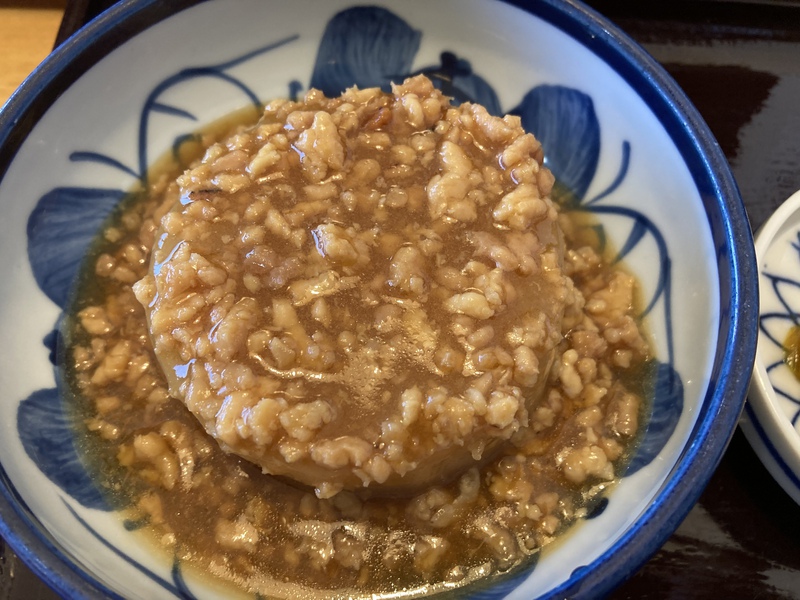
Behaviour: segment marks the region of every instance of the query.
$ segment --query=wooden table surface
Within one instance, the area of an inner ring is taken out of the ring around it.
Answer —
[[[788,195],[800,188],[800,6],[790,0],[731,2],[703,0],[673,0],[668,3],[646,3],[628,0],[588,0],[641,44],[674,76],[707,121],[730,162],[755,230]],[[756,457],[741,433],[737,431],[720,465],[698,503],[676,532],[639,572],[612,594],[613,599],[800,598],[800,508],[782,491]],[[4,102],[26,75],[50,52],[58,32],[67,0],[0,0],[0,103]],[[46,600],[55,596],[14,557],[0,541],[0,600]]]
[[[30,72],[51,52],[64,12],[66,0],[39,1],[27,0],[10,1],[0,0],[0,106],[4,103]]]

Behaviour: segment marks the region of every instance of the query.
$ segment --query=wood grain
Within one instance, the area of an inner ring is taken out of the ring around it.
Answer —
[[[59,2],[51,2],[27,3],[23,6],[10,5],[0,0],[0,105],[4,104],[11,95],[22,82],[52,50],[64,11],[66,0]]]

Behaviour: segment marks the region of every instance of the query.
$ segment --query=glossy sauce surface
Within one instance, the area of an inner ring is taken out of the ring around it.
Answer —
[[[167,220],[182,196],[180,186],[201,162],[176,179],[176,171],[154,175],[152,187],[125,204],[103,233],[88,264],[67,332],[67,379],[87,429],[84,440],[87,457],[98,465],[99,478],[120,501],[127,519],[148,531],[167,554],[251,593],[282,597],[346,597],[363,593],[416,595],[460,587],[481,578],[503,573],[530,560],[595,506],[613,483],[638,432],[642,402],[649,392],[649,350],[635,318],[636,281],[620,267],[611,265],[595,250],[592,228],[563,214],[558,217],[565,241],[562,272],[569,277],[575,297],[565,311],[545,389],[528,400],[526,425],[516,428],[488,463],[477,462],[404,498],[365,497],[345,488],[329,496],[264,473],[250,462],[222,450],[185,406],[170,394],[198,358],[186,355],[167,363],[177,378],[165,377],[152,347],[152,326],[132,287],[151,271],[150,248],[159,248]],[[493,314],[454,312],[462,334],[477,349],[491,327],[503,325]],[[502,270],[499,256],[483,255],[455,268],[454,279]],[[291,319],[292,294],[281,309],[286,327],[321,327],[313,316]],[[344,301],[331,325],[347,324],[347,311],[361,310],[363,293]],[[313,236],[308,251],[324,266],[327,242]],[[185,204],[187,211],[213,199],[204,183],[199,189],[201,198]],[[227,386],[238,385],[242,371],[237,366],[231,373],[219,375]],[[154,264],[162,264],[180,244],[165,243]],[[508,351],[507,382],[514,382],[516,363]],[[493,360],[485,359],[488,371],[505,366],[495,351]],[[515,333],[513,328],[503,339],[527,340],[524,327]],[[464,243],[455,244],[442,254],[460,256]],[[242,235],[222,222],[218,235]],[[402,239],[384,252],[391,259],[404,244]],[[434,406],[439,396],[428,391],[425,406]],[[203,145],[213,147],[218,134],[208,134]],[[503,202],[501,196],[486,204],[494,211]],[[528,305],[522,304],[520,321],[523,326]],[[410,282],[401,299],[415,292]],[[425,369],[419,369],[421,382],[430,377]],[[281,214],[291,214],[292,206],[281,206]],[[449,294],[466,293],[440,285]],[[275,319],[275,301],[266,304]],[[399,220],[399,232],[411,222]],[[243,276],[239,290],[249,290]],[[248,130],[239,127],[233,139]]]

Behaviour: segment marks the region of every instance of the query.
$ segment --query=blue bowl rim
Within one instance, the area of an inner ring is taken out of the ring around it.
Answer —
[[[638,94],[663,124],[689,166],[708,216],[717,255],[720,278],[720,320],[717,351],[708,391],[688,445],[655,499],[633,527],[599,558],[574,572],[567,582],[549,592],[547,597],[594,597],[606,594],[630,576],[667,540],[696,502],[723,455],[741,413],[748,388],[757,341],[758,297],[757,270],[752,236],[741,197],[725,157],[703,119],[673,79],[643,48],[594,10],[574,0],[499,0],[535,15],[559,29],[609,64]],[[0,111],[0,180],[26,136],[63,91],[108,53],[152,24],[203,0],[181,0],[165,3],[156,0],[123,0],[92,21],[53,52],[25,81]],[[0,489],[0,533],[28,566],[59,594],[65,597],[119,597],[69,559],[44,532],[18,498],[12,498],[4,484]],[[0,480],[10,485],[0,465]]]

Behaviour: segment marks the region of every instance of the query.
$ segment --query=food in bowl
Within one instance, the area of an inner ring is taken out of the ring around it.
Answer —
[[[540,400],[562,331],[564,309],[580,310],[562,271],[563,251],[556,210],[549,197],[553,176],[540,166],[541,145],[514,120],[494,118],[474,103],[455,108],[421,75],[395,87],[393,94],[354,88],[331,100],[314,91],[301,102],[280,101],[269,104],[258,126],[212,146],[200,162],[178,179],[174,206],[161,220],[151,273],[133,287],[147,314],[155,352],[169,380],[172,395],[181,398],[222,446],[261,466],[268,473],[287,476],[316,488],[321,497],[366,486],[384,493],[411,492],[450,480],[481,461],[528,423]]]
[[[104,442],[87,441],[116,460],[110,486],[136,499],[129,520],[146,525],[169,552],[249,591],[266,595],[427,593],[460,586],[520,566],[591,509],[617,477],[637,439],[640,409],[648,394],[650,350],[636,316],[636,279],[605,257],[587,224],[560,212],[549,197],[554,178],[542,163],[542,146],[512,117],[494,118],[476,104],[450,105],[425,77],[416,77],[394,87],[393,94],[353,88],[333,100],[312,89],[302,101],[271,101],[259,121],[209,143],[204,156],[178,177],[162,175],[104,230],[93,260],[93,273],[78,290],[69,337],[70,380],[87,403],[87,424]]]

